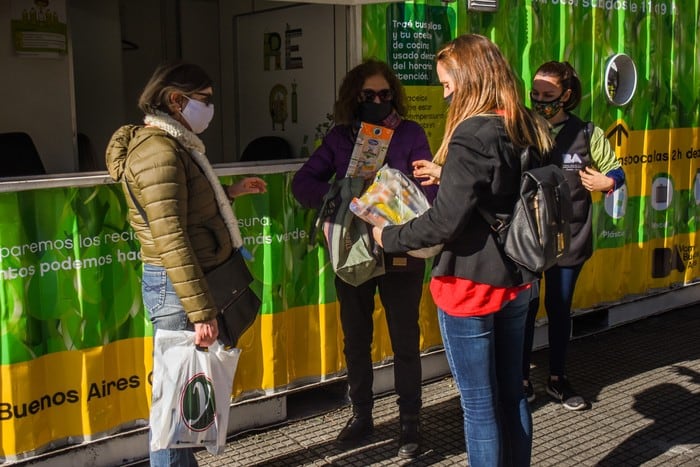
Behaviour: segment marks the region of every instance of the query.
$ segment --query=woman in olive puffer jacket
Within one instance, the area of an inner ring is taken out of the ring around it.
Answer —
[[[256,177],[246,178],[231,186],[222,187],[206,157],[203,143],[196,135],[206,129],[213,115],[212,81],[199,66],[181,63],[173,63],[158,67],[139,98],[139,106],[145,113],[144,126],[126,125],[114,132],[106,151],[106,164],[112,178],[123,182],[129,210],[129,220],[140,242],[143,265],[142,291],[144,303],[155,329],[181,330],[194,329],[196,344],[206,347],[212,344],[218,335],[215,304],[206,282],[205,273],[226,261],[243,242],[231,206],[233,198],[244,194],[266,192],[265,181]],[[197,465],[190,449],[167,449],[151,452],[151,465]]]

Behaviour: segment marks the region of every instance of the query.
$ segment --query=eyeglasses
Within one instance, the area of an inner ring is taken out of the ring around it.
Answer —
[[[370,89],[363,89],[360,94],[363,101],[366,102],[374,102],[376,97],[379,97],[380,101],[384,102],[388,102],[393,99],[394,93],[391,89],[384,89],[377,91]]]
[[[191,94],[195,99],[203,103],[208,106],[212,104],[213,102],[213,94],[199,92],[195,92]]]

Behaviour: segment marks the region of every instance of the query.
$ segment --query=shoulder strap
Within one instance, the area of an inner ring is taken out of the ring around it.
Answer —
[[[148,218],[144,210],[136,198],[128,182],[127,182],[125,178],[123,182],[126,187],[129,194],[132,199],[137,210],[144,220],[147,226],[151,226],[149,224]]]
[[[150,226],[147,216],[144,210],[138,201],[133,192],[128,182],[124,176],[122,181],[126,188],[137,210],[142,217],[147,226]],[[139,146],[152,137],[152,135],[148,135],[140,141],[134,146],[129,148],[129,153]],[[145,128],[143,125],[132,125],[135,127]],[[172,137],[166,133],[165,134],[173,140],[177,141],[177,139]],[[127,153],[127,159],[129,157]]]
[[[588,151],[590,157],[592,157],[591,152],[591,138],[593,130],[593,122],[589,121],[587,122],[586,122],[583,130],[584,132],[584,136],[586,143]]]
[[[489,224],[492,231],[498,234],[501,231],[507,226],[506,222],[502,220],[497,218],[480,206],[477,206],[477,209],[481,215],[487,222]]]
[[[520,159],[521,175],[530,169],[541,166],[541,159],[538,155],[538,150],[537,152],[533,146],[527,146],[520,151]],[[493,232],[499,234],[508,224],[508,222],[497,218],[478,204],[477,209],[483,218],[486,220]]]
[[[309,241],[309,246],[313,246],[315,244],[318,231],[321,227],[323,220],[332,214],[336,207],[334,201],[341,190],[342,185],[341,181],[342,179],[336,179],[331,185],[328,192],[324,195],[322,205],[318,210],[313,222],[311,230],[309,233],[310,240]]]
[[[347,206],[353,196],[359,196],[363,193],[368,181],[361,177],[344,177],[339,179],[335,179],[329,190],[323,198],[323,204],[318,210],[309,235],[310,237],[309,246],[313,246],[316,239],[316,234],[325,219],[333,215],[339,207],[339,205]],[[342,195],[344,203],[337,200]]]
[[[533,146],[529,145],[521,150],[520,156],[521,166],[521,174],[531,169],[541,167],[544,165],[544,161],[540,151]]]

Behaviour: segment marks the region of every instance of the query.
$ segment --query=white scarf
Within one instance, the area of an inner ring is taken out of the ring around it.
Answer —
[[[147,125],[154,126],[164,131],[177,140],[188,150],[195,163],[200,167],[210,184],[214,192],[219,210],[228,229],[232,241],[235,248],[240,248],[243,244],[242,236],[238,227],[238,223],[228,198],[224,192],[223,188],[209,161],[205,155],[205,147],[201,139],[176,120],[165,113],[160,113],[153,115],[146,115],[143,122]]]

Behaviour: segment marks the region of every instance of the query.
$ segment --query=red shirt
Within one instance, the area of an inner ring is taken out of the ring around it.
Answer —
[[[532,286],[528,284],[512,287],[500,287],[484,284],[453,276],[439,276],[431,279],[430,290],[436,305],[450,316],[462,317],[486,315],[500,310],[505,303],[514,299],[522,291]]]

